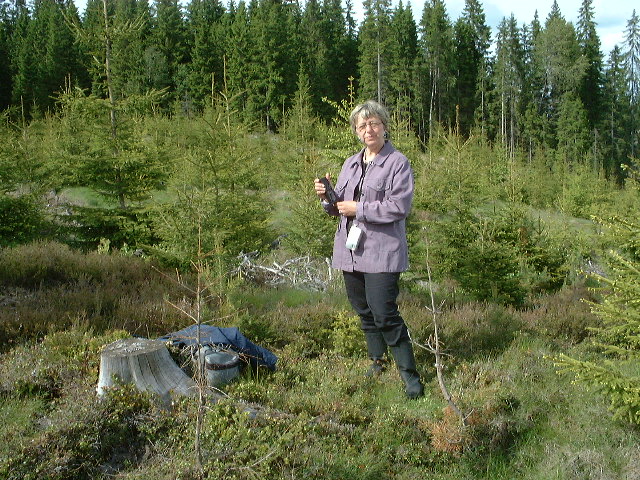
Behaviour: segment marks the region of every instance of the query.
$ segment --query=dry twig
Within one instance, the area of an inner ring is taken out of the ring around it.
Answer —
[[[444,302],[436,309],[432,285],[431,270],[428,261],[428,249],[427,251],[427,268],[431,305],[426,307],[431,314],[434,328],[434,333],[428,338],[426,346],[414,341],[413,343],[420,347],[429,351],[435,356],[435,364],[438,382],[441,391],[450,408],[454,411],[459,418],[463,426],[466,426],[466,417],[462,412],[453,399],[446,385],[444,378],[442,357],[446,355],[442,350],[442,345],[439,338],[439,333],[437,320],[437,316]]]

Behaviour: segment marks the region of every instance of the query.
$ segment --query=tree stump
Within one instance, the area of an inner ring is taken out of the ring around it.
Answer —
[[[165,404],[170,402],[172,392],[182,395],[194,395],[197,391],[197,386],[193,379],[183,372],[171,357],[163,341],[137,338],[128,338],[113,342],[105,347],[101,354],[100,373],[96,392],[100,396],[104,394],[106,389],[122,383],[134,383],[139,390],[153,392],[159,395]]]

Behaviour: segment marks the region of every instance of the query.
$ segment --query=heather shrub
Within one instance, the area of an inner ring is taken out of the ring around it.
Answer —
[[[0,394],[15,396],[22,398],[35,397],[51,400],[61,396],[74,388],[74,384],[84,385],[97,379],[100,360],[100,352],[104,346],[118,339],[127,337],[128,333],[118,329],[102,336],[95,336],[92,330],[80,325],[75,325],[68,329],[44,336],[40,342],[30,345],[17,346],[0,357]]]
[[[36,243],[0,250],[0,293],[6,308],[0,309],[0,330],[3,339],[0,346],[4,348],[24,340],[41,337],[51,331],[62,330],[79,320],[86,322],[99,332],[112,328],[123,328],[130,332],[148,336],[158,336],[186,322],[177,310],[167,304],[166,298],[182,299],[190,305],[190,294],[162,275],[148,261],[135,257],[93,253],[81,254],[59,243]]]
[[[577,283],[566,287],[553,294],[536,298],[533,307],[519,312],[519,316],[525,324],[527,329],[554,339],[567,341],[574,344],[579,343],[590,335],[590,329],[598,325],[598,319],[590,310],[587,300],[593,300],[593,293],[583,284]]]
[[[443,311],[437,318],[440,331],[440,338],[448,354],[452,355],[455,360],[472,359],[481,356],[490,356],[498,354],[507,348],[523,325],[519,317],[514,311],[500,305],[485,303],[468,303]]]
[[[136,257],[113,255],[104,255],[96,252],[80,253],[63,244],[55,242],[36,242],[9,249],[0,249],[0,285],[13,287],[36,288],[45,285],[76,283],[80,282],[109,284],[127,286],[148,283],[150,275],[161,276],[153,273],[152,265],[143,259]]]

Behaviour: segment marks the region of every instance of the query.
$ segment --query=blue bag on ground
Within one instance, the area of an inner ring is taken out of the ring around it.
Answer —
[[[229,348],[245,356],[249,361],[253,368],[260,366],[265,366],[274,372],[276,367],[277,357],[269,350],[255,344],[249,340],[241,333],[237,327],[218,327],[206,325],[200,325],[200,341],[201,345],[214,345]],[[182,347],[196,345],[198,341],[197,336],[197,325],[193,325],[179,331],[171,333],[159,338],[159,340],[166,341],[171,341],[174,346]]]

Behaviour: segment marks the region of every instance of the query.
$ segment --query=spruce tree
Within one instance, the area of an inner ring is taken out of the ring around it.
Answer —
[[[579,13],[577,33],[579,43],[581,48],[582,54],[587,59],[587,67],[580,86],[580,98],[586,111],[591,130],[599,129],[602,111],[603,57],[600,47],[600,40],[597,33],[597,25],[594,20],[592,0],[583,0]]]
[[[224,57],[227,33],[222,21],[224,9],[218,0],[192,0],[188,6],[187,28],[190,39],[189,44],[191,46],[188,76],[188,92],[184,92],[193,101],[196,107],[200,109],[204,106],[205,100],[213,94],[212,90],[222,90],[224,83]]]
[[[34,106],[41,111],[53,108],[55,94],[62,91],[69,79],[76,84],[84,79],[83,68],[79,52],[74,42],[75,38],[65,19],[77,19],[77,13],[73,4],[68,8],[53,0],[39,0],[33,3],[31,15],[25,6],[17,9],[17,22],[13,31],[10,54],[11,64],[8,70],[14,74],[9,83],[12,87],[13,104],[23,105],[27,114]]]
[[[456,81],[456,103],[459,109],[457,121],[462,134],[469,134],[477,122],[481,128],[487,117],[486,107],[488,86],[488,75],[489,65],[487,57],[490,41],[490,28],[486,25],[485,15],[481,5],[477,0],[465,0],[465,7],[462,15],[455,24],[455,43]]]
[[[129,95],[143,94],[150,88],[161,88],[167,84],[167,73],[166,63],[157,50],[148,45],[152,19],[148,4],[145,0],[131,0],[107,1],[105,5],[102,0],[89,0],[79,30],[79,40],[85,52],[92,60],[89,66],[92,93],[100,98],[108,95],[105,80],[105,41],[109,41],[111,45],[110,66],[112,75],[111,84],[112,92],[115,98],[123,98]],[[105,27],[109,30],[109,39],[105,37]],[[105,7],[107,26],[105,26]]]
[[[309,98],[315,110],[320,108],[321,98],[330,96],[332,87],[329,73],[331,64],[330,47],[327,36],[330,32],[325,29],[330,25],[323,21],[324,14],[321,8],[321,4],[316,0],[310,0],[306,2],[300,25],[300,37],[303,44],[301,48],[305,54],[301,56],[301,62],[307,73],[310,84],[309,90],[314,92]]]
[[[322,7],[322,25],[321,29],[324,33],[327,49],[328,61],[327,70],[330,91],[326,97],[336,102],[347,97],[349,93],[349,78],[357,76],[358,66],[358,42],[351,4],[351,0],[347,0],[345,9],[343,13],[341,0],[323,0]],[[326,101],[318,108],[324,118],[330,117],[331,110],[326,108]]]
[[[603,298],[599,303],[592,303],[592,311],[601,319],[601,325],[595,329],[594,345],[602,352],[598,359],[587,361],[564,355],[556,356],[554,360],[561,370],[574,374],[576,379],[595,386],[608,398],[611,410],[616,418],[635,424],[640,424],[640,378],[637,374],[637,365],[640,358],[640,252],[637,248],[640,243],[640,226],[637,222],[623,219],[614,219],[607,225],[619,233],[614,237],[622,247],[608,253],[606,274],[591,274],[602,286]]]
[[[547,146],[555,148],[558,141],[556,130],[560,103],[564,95],[569,92],[577,95],[588,64],[582,54],[573,25],[564,19],[555,1],[554,6],[545,23],[544,29],[540,32],[534,53],[535,57],[535,63],[539,65],[540,70],[543,74],[543,88],[540,94],[541,101],[539,114],[543,117],[544,139]]]
[[[390,46],[391,42],[390,30],[391,14],[391,0],[364,0],[364,19],[360,28],[358,37],[360,54],[358,68],[359,74],[358,97],[362,99],[374,99],[382,103],[387,101],[389,94],[389,74],[388,70],[391,58]]]
[[[10,11],[8,4],[4,3],[0,7],[0,110],[4,110],[10,107],[11,102],[12,79],[11,74],[11,39],[12,31],[15,26],[13,16]]]
[[[589,132],[588,117],[580,99],[576,96],[574,92],[566,92],[562,98],[558,107],[557,137],[558,143],[557,149],[560,161],[567,164],[576,164],[583,163],[591,143]]]
[[[512,14],[509,19],[503,19],[499,26],[496,45],[496,55],[494,71],[494,83],[496,87],[496,97],[499,107],[499,116],[500,120],[499,137],[504,149],[508,153],[510,158],[514,157],[520,129],[523,102],[522,93],[524,89],[524,52],[520,38],[520,32],[517,26],[515,18]]]
[[[294,152],[295,158],[285,157],[280,164],[284,168],[285,190],[292,192],[307,192],[312,178],[323,176],[328,172],[334,175],[332,179],[335,183],[337,170],[330,160],[324,157],[319,147],[318,128],[319,120],[314,116],[311,103],[311,89],[309,81],[302,69],[299,75],[298,87],[293,104],[286,118],[283,137],[292,148],[286,150]],[[292,195],[287,200],[290,210],[284,221],[284,229],[287,233],[284,242],[293,252],[306,255],[310,254],[315,257],[331,257],[332,240],[335,229],[335,217],[330,217],[324,213],[315,195]]]
[[[390,55],[388,71],[388,96],[386,106],[392,109],[411,125],[413,118],[413,107],[415,99],[414,71],[418,49],[417,28],[410,5],[405,8],[401,1],[392,13],[390,28],[390,45],[389,49]]]
[[[632,157],[636,157],[640,151],[640,19],[634,9],[631,19],[628,21],[625,33],[624,50],[625,68],[626,70],[631,112],[630,121],[630,137],[628,140],[630,144]]]
[[[248,28],[249,56],[245,55],[247,68],[240,75],[246,75],[247,90],[246,103],[244,107],[247,116],[255,121],[259,121],[267,131],[276,131],[288,99],[293,95],[299,62],[298,56],[294,53],[297,49],[293,27],[295,6],[274,0],[265,0],[251,3]]]
[[[620,182],[623,177],[622,165],[628,164],[630,152],[630,146],[627,140],[630,136],[630,101],[627,87],[623,56],[620,47],[616,45],[611,51],[605,73],[604,91],[603,100],[604,104],[603,113],[608,149],[606,157],[610,160],[604,165],[607,172],[613,175]]]
[[[542,29],[537,11],[530,25],[523,26],[522,33],[525,73],[523,89],[523,106],[524,114],[522,140],[529,159],[532,159],[535,153],[544,143],[544,118],[543,114],[544,108],[545,77],[543,67],[543,57],[537,53],[541,46],[540,38]]]
[[[237,5],[228,29],[229,33],[227,42],[226,57],[226,79],[231,105],[245,120],[250,118],[250,113],[246,111],[249,95],[249,84],[252,77],[258,73],[253,72],[257,66],[252,62],[255,42],[251,42],[249,20],[249,13],[246,3],[242,1]]]
[[[172,171],[167,183],[168,195],[166,201],[158,203],[153,218],[154,229],[161,239],[157,246],[157,253],[177,265],[187,267],[199,251],[209,253],[222,250],[222,257],[229,262],[242,252],[246,253],[261,249],[273,239],[267,224],[270,207],[259,188],[264,185],[265,167],[270,161],[267,150],[258,151],[255,143],[250,141],[247,128],[242,124],[240,116],[232,108],[226,93],[214,97],[211,106],[206,107],[203,116],[186,120],[184,127],[189,129],[192,140],[184,151],[171,162]]]
[[[419,131],[422,138],[431,138],[439,125],[447,128],[453,125],[455,106],[453,102],[453,89],[455,82],[453,67],[453,28],[447,14],[445,4],[440,0],[433,0],[425,3],[420,24],[420,56],[418,64],[419,74],[417,79],[422,119],[419,123]]]
[[[171,95],[181,97],[186,88],[185,84],[187,72],[183,67],[188,62],[188,42],[182,8],[177,0],[155,0],[153,7],[153,22],[150,41],[150,46],[154,47],[158,53],[156,66],[161,66],[155,74],[157,83],[152,86],[157,89],[168,87]]]

